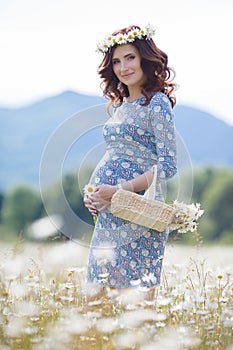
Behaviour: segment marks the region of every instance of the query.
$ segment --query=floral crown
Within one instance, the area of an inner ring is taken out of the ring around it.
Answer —
[[[97,46],[97,51],[106,54],[113,46],[117,45],[121,45],[129,43],[133,43],[136,39],[142,40],[146,40],[151,38],[155,33],[155,29],[149,24],[140,29],[136,28],[132,28],[130,31],[125,34],[117,33],[119,34],[113,35],[109,35],[104,38]]]

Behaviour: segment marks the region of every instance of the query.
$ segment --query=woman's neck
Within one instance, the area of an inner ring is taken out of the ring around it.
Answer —
[[[138,98],[142,97],[143,95],[141,91],[141,88],[136,90],[135,89],[130,91],[130,88],[129,91],[129,95],[127,99],[128,103],[129,102],[136,100]]]

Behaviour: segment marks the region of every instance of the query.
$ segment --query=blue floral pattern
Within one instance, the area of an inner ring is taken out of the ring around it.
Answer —
[[[173,111],[169,99],[165,94],[158,92],[152,98],[148,106],[142,106],[144,96],[131,102],[124,101],[120,106],[116,108],[113,115],[104,125],[103,132],[106,143],[106,150],[105,154],[97,166],[90,181],[95,185],[106,184],[115,185],[134,178],[142,174],[157,163],[158,175],[158,181],[171,177],[176,173],[176,146],[173,115]],[[87,282],[97,284],[105,284],[111,287],[120,288],[125,288],[137,286],[150,287],[160,283],[163,256],[168,234],[166,231],[161,233],[113,216],[108,209],[99,212],[96,223],[91,243],[87,276]],[[156,199],[164,200],[159,183],[156,190]]]

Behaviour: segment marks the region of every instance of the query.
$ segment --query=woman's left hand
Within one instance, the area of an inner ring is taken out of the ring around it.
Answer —
[[[92,200],[92,204],[99,210],[104,210],[108,208],[110,204],[112,196],[116,192],[117,188],[117,186],[106,185],[104,184],[96,187],[95,192],[90,196]]]

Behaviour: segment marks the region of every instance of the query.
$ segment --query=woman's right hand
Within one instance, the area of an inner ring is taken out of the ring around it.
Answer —
[[[84,204],[89,211],[93,216],[97,216],[98,215],[98,211],[94,205],[92,204],[92,200],[89,196],[85,195],[84,198]]]

